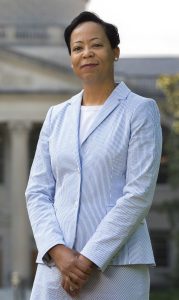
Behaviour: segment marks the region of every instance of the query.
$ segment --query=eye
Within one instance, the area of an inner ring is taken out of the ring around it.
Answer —
[[[96,43],[92,45],[94,46],[92,47],[97,48],[102,47],[102,44],[98,43]]]
[[[81,46],[77,46],[73,48],[72,51],[74,52],[78,52],[83,49],[82,48]]]

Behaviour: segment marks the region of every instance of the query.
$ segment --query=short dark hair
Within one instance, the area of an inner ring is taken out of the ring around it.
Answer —
[[[64,36],[67,47],[70,55],[71,55],[70,41],[72,32],[78,25],[82,23],[91,21],[99,24],[103,27],[109,41],[113,50],[114,49],[119,46],[120,40],[120,39],[117,27],[112,24],[108,23],[104,21],[94,13],[87,11],[85,11],[81,13],[76,17],[72,20],[72,21],[66,28],[64,32]]]

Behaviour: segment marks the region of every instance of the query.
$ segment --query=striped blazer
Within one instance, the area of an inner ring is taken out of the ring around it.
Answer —
[[[152,203],[160,161],[162,140],[161,135],[160,118],[158,108],[154,100],[142,97],[132,92],[122,81],[113,91],[104,104],[96,117],[92,126],[80,144],[79,139],[79,131],[80,109],[83,91],[63,103],[50,108],[45,119],[39,138],[26,192],[27,205],[29,216],[38,250],[37,262],[53,265],[47,253],[50,248],[57,244],[63,244],[80,252],[92,261],[103,271],[109,265],[144,264],[155,264],[148,230],[145,219]]]

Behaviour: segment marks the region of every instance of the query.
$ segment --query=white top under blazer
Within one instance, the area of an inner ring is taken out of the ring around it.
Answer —
[[[94,105],[90,106],[81,106],[80,119],[80,138],[79,136],[80,143],[80,145],[83,139],[90,129],[90,126],[91,128],[93,121],[94,123],[95,118],[99,112],[99,111],[102,106],[103,105],[99,105],[93,106]]]
[[[40,134],[35,156],[32,166],[26,193],[28,212],[38,250],[37,262],[46,264],[50,266],[54,263],[47,254],[48,250],[57,244],[63,244],[80,252],[92,261],[103,271],[108,265],[151,264],[155,263],[147,226],[145,219],[152,203],[160,162],[162,141],[159,111],[155,101],[135,94],[121,81],[113,91],[103,105],[89,129],[83,136],[80,144],[79,137],[81,103],[83,91],[65,102],[50,108],[48,112]]]

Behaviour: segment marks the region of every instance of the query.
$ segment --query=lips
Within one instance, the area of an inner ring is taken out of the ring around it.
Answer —
[[[86,68],[93,68],[97,66],[99,64],[95,63],[87,63],[89,64],[85,64],[81,66],[81,69]]]

